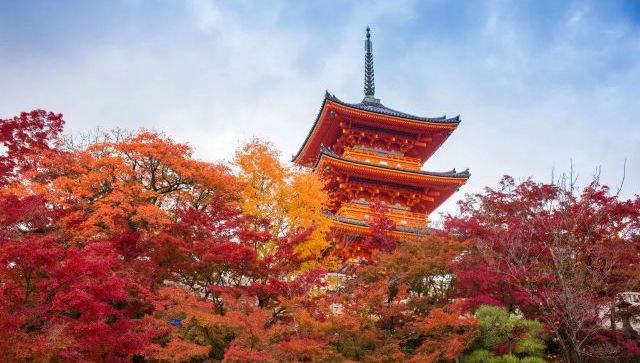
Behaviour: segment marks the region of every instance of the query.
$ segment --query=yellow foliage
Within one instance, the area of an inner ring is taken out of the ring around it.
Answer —
[[[307,169],[284,165],[279,158],[279,154],[272,144],[258,139],[254,139],[244,145],[236,152],[234,163],[239,169],[239,176],[243,183],[244,188],[241,193],[242,199],[242,208],[245,213],[267,218],[272,221],[272,233],[279,235],[302,228],[315,228],[309,239],[297,247],[297,252],[305,257],[312,256],[319,257],[324,249],[328,246],[326,235],[329,229],[329,221],[322,216],[322,211],[327,201],[327,195],[322,188],[324,184],[319,175]]]

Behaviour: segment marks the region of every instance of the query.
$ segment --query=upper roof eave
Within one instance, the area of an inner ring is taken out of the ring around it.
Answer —
[[[389,108],[378,102],[368,102],[364,101],[360,103],[349,103],[342,101],[334,95],[330,94],[328,91],[325,91],[325,98],[344,106],[358,109],[358,110],[375,113],[387,116],[390,116],[432,123],[460,123],[460,116],[458,115],[454,117],[448,118],[444,115],[439,117],[425,117],[413,115],[402,112]]]
[[[319,121],[325,107],[327,101],[331,101],[342,106],[355,109],[361,111],[369,112],[381,115],[402,118],[414,121],[418,121],[427,123],[446,124],[453,124],[457,126],[461,121],[459,115],[452,118],[448,118],[445,116],[431,118],[415,116],[391,109],[384,106],[380,103],[362,102],[359,104],[353,104],[342,101],[332,94],[326,89],[323,101],[313,124],[304,141],[296,154],[293,156],[292,161],[295,162],[303,151]]]

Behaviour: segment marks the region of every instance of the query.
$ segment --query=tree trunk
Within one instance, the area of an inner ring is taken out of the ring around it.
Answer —
[[[615,301],[613,301],[610,306],[610,326],[612,330],[614,330],[616,329],[615,316]]]
[[[565,363],[581,363],[583,362],[576,346],[575,341],[571,337],[570,333],[565,331],[560,331],[559,333],[560,345]]]

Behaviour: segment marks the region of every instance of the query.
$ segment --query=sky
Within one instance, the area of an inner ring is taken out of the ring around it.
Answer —
[[[624,179],[621,196],[628,199],[640,193],[640,1],[443,1],[247,1],[179,0],[47,1],[0,1],[0,119],[36,108],[64,113],[68,132],[77,135],[100,128],[153,129],[192,146],[198,159],[213,161],[230,158],[238,144],[255,136],[274,142],[286,160],[299,149],[320,108],[325,89],[346,102],[360,102],[363,97],[364,29],[370,25],[372,32],[377,96],[385,106],[420,116],[461,115],[461,125],[423,168],[432,171],[469,168],[472,175],[468,183],[439,209],[439,213],[456,212],[456,201],[487,186],[495,187],[503,175],[549,182],[552,176],[574,169],[580,185],[585,185],[599,167],[602,182],[615,188]]]

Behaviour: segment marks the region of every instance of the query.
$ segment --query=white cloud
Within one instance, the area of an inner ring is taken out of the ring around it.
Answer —
[[[431,170],[471,169],[472,177],[468,185],[442,207],[442,211],[453,211],[455,202],[464,192],[476,192],[486,185],[495,185],[502,174],[549,180],[552,168],[566,171],[572,158],[585,180],[596,166],[603,166],[604,181],[615,185],[621,176],[624,158],[628,158],[625,197],[640,192],[640,105],[636,102],[640,80],[640,60],[627,54],[640,54],[640,41],[637,32],[621,23],[605,26],[591,11],[574,9],[543,34],[528,25],[504,2],[493,2],[473,15],[484,19],[468,39],[439,36],[431,30],[407,30],[446,15],[417,13],[420,2],[377,2],[363,6],[339,6],[340,13],[323,19],[308,6],[293,3],[191,1],[173,10],[172,23],[115,30],[90,44],[78,44],[69,55],[10,60],[0,56],[0,75],[6,92],[0,98],[0,117],[7,117],[38,106],[63,113],[73,133],[100,127],[150,128],[160,130],[194,146],[198,157],[209,160],[230,157],[239,141],[255,136],[271,139],[282,149],[284,159],[296,152],[315,119],[325,88],[347,101],[358,101],[362,96],[362,55],[363,27],[373,25],[377,91],[385,105],[418,115],[462,114],[463,124],[426,165]],[[452,18],[452,32],[463,26]]]
[[[197,24],[198,29],[204,32],[210,32],[214,30],[218,27],[223,16],[213,1],[205,0],[189,0],[187,3],[194,16],[196,26]]]

